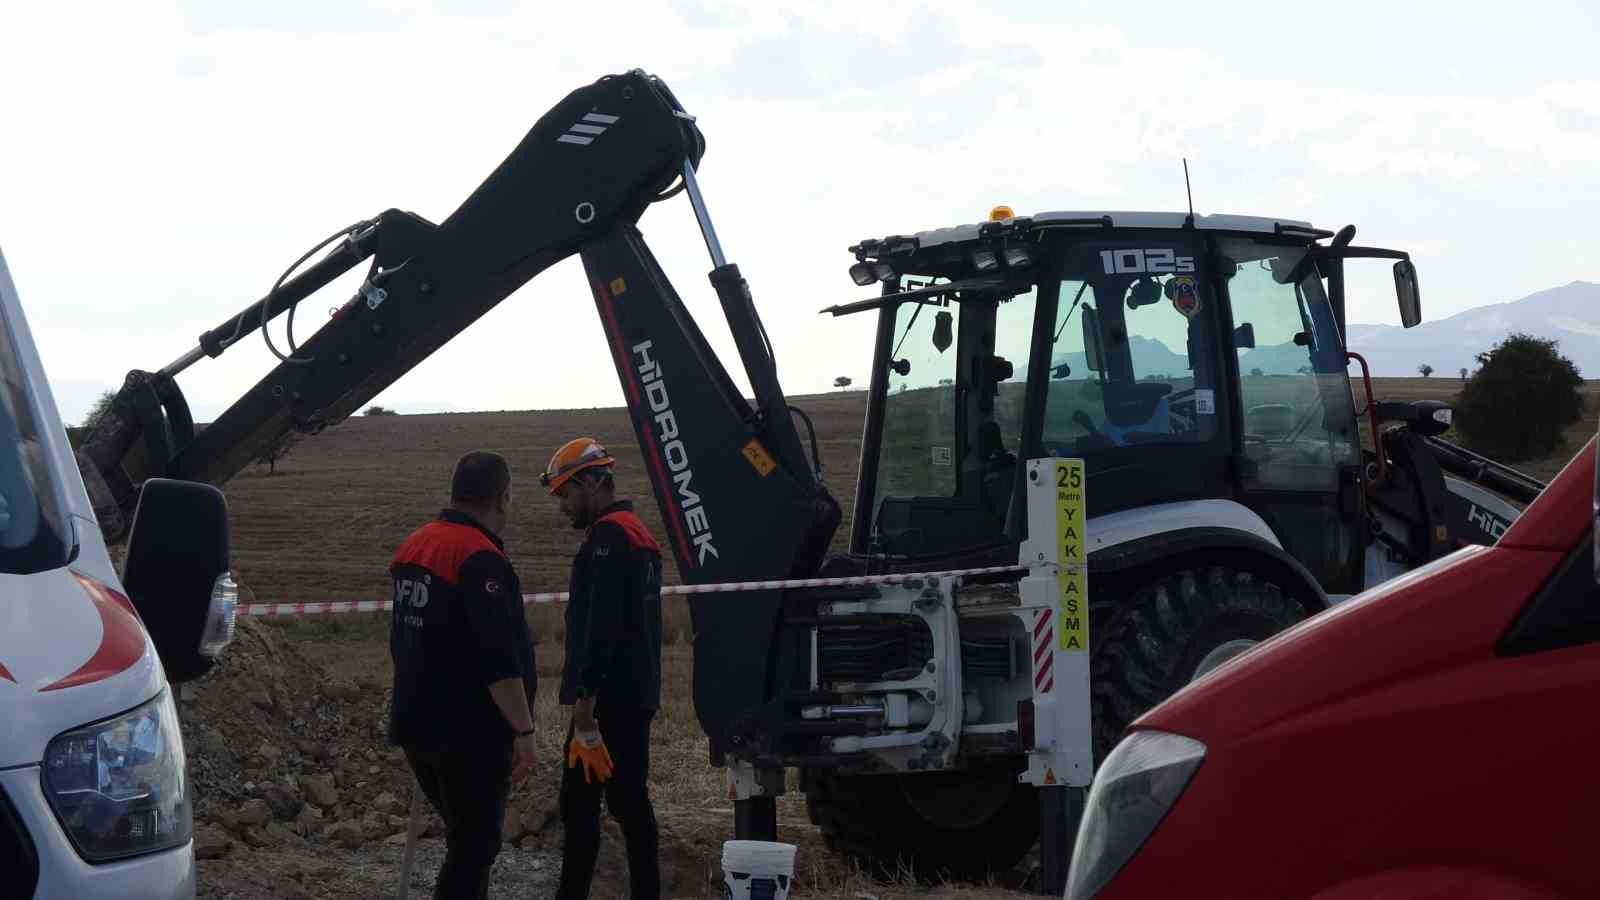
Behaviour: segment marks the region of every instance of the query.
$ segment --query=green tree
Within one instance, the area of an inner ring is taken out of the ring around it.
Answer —
[[[86,431],[92,429],[103,415],[109,411],[117,395],[115,391],[107,390],[102,392],[82,421],[81,427]]]
[[[1434,368],[1428,364],[1424,363],[1418,366],[1418,372],[1425,378],[1430,377],[1434,370]]]
[[[269,466],[269,475],[275,474],[275,463],[286,457],[299,442],[302,436],[299,432],[289,431],[254,460],[259,465],[264,464]]]
[[[102,393],[85,416],[80,425],[76,426],[67,425],[65,429],[72,449],[76,450],[98,421],[110,408],[117,395],[114,391],[107,390]]]
[[[1564,444],[1564,430],[1579,421],[1583,410],[1582,379],[1576,366],[1558,352],[1558,342],[1515,332],[1489,350],[1476,356],[1479,367],[1460,390],[1455,407],[1454,426],[1468,447],[1492,457],[1509,461],[1522,460],[1550,453]]]
[[[377,405],[371,405],[362,413],[367,416],[375,416],[398,415],[396,411]]]

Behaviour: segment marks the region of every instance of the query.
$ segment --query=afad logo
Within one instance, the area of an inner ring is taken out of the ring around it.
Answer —
[[[1174,308],[1186,318],[1191,318],[1200,310],[1200,301],[1195,280],[1192,276],[1180,275],[1173,278],[1163,287],[1166,295],[1172,302]]]

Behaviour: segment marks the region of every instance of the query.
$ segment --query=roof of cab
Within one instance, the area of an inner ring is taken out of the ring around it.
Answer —
[[[1109,221],[1111,227],[1132,228],[1182,229],[1187,225],[1189,214],[1181,212],[1118,211],[1051,211],[1028,216],[1035,228],[1060,227],[1070,225],[1082,227]],[[1277,234],[1289,229],[1307,236],[1325,234],[1306,221],[1283,218],[1216,214],[1193,216],[1194,228],[1204,230]],[[978,239],[982,226],[990,223],[973,223],[964,225],[918,232],[914,236],[918,247],[923,248]]]

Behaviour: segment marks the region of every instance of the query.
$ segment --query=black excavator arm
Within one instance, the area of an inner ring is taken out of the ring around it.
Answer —
[[[444,221],[437,225],[411,213],[391,208],[334,236],[338,243],[328,255],[200,337],[196,347],[162,370],[130,372],[111,411],[84,440],[85,476],[101,478],[110,495],[98,505],[115,514],[101,519],[108,538],[118,540],[140,483],[147,477],[163,475],[221,484],[291,430],[313,433],[342,420],[542,270],[618,228],[631,223],[701,159],[705,144],[699,131],[661,81],[636,72],[603,78],[568,95],[537,122],[499,167]],[[297,349],[198,434],[174,376],[205,356],[215,357],[280,314],[293,315],[297,304],[351,268],[371,260],[362,288]]]
[[[121,540],[144,479],[160,476],[223,484],[290,431],[314,433],[347,417],[538,273],[574,253],[582,257],[674,556],[686,583],[773,579],[816,572],[840,519],[840,508],[822,485],[814,441],[808,458],[778,381],[772,350],[738,267],[725,262],[694,178],[705,139],[662,81],[636,71],[607,77],[573,92],[537,121],[517,147],[463,204],[439,225],[393,208],[333,236],[328,254],[203,335],[195,347],[161,370],[130,372],[111,409],[85,438],[78,456],[108,543]],[[697,711],[720,763],[734,719],[763,700],[780,594],[770,591],[698,598],[691,607],[698,640],[712,640],[721,652],[696,655]],[[174,376],[199,360],[218,355],[278,315],[289,313],[311,294],[367,260],[370,266],[360,289],[308,338],[213,422],[198,432]],[[715,267],[710,275],[755,395],[753,405],[740,394],[634,226],[648,206],[687,188]],[[495,376],[511,375],[508,361],[495,361]]]

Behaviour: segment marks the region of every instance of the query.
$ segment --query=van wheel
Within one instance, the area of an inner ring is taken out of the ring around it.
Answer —
[[[1092,713],[1096,761],[1105,758],[1132,721],[1195,679],[1306,617],[1305,606],[1275,583],[1257,574],[1220,565],[1177,570],[1147,581],[1133,592],[1126,612],[1096,645],[1092,659]]]

